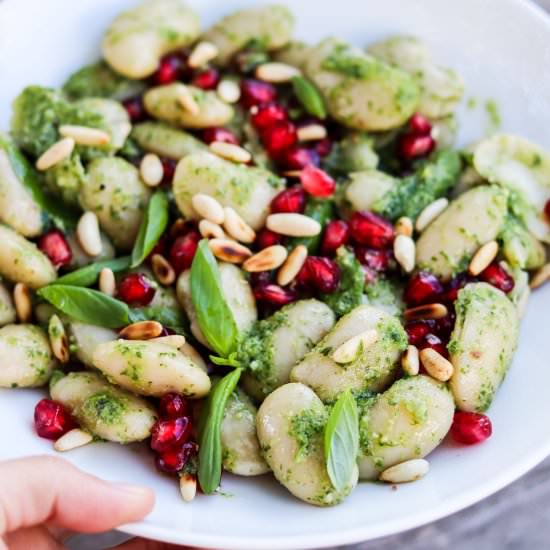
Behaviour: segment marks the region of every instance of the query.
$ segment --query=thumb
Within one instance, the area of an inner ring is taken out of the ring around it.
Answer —
[[[151,511],[154,501],[154,495],[149,489],[132,486],[110,484],[90,475],[84,473],[64,460],[54,457],[34,457],[0,463],[0,535],[23,528],[48,522],[60,527],[81,532],[98,532],[114,528],[124,523],[140,519]]]

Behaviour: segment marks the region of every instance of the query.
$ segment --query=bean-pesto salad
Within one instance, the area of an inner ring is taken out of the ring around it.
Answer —
[[[49,393],[35,407],[35,430],[61,453],[99,440],[122,444],[145,441],[157,469],[179,480],[183,500],[218,491],[223,471],[246,477],[271,473],[295,497],[320,507],[340,503],[359,481],[411,482],[428,474],[426,457],[448,435],[464,445],[483,442],[493,431],[487,412],[512,360],[529,291],[550,279],[544,244],[550,242],[550,154],[522,137],[492,132],[464,150],[452,149],[456,128],[454,111],[464,95],[462,79],[451,69],[438,64],[422,41],[408,36],[392,36],[362,48],[333,37],[311,45],[293,39],[294,16],[284,5],[269,5],[230,14],[203,31],[197,14],[180,0],[147,0],[116,17],[102,37],[102,59],[73,73],[60,89],[30,85],[14,100],[10,132],[0,136],[0,388],[45,387]]]

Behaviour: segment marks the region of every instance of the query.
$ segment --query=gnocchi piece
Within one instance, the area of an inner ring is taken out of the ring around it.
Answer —
[[[293,66],[303,70],[307,61],[307,59],[311,51],[311,47],[307,44],[301,41],[291,41],[282,48],[273,53],[273,60],[275,61]]]
[[[510,365],[517,342],[519,329],[517,312],[515,306],[501,291],[486,283],[474,283],[468,285],[459,292],[455,307],[457,315],[456,322],[448,347],[451,361],[454,367],[454,373],[450,381],[450,387],[453,393],[457,407],[461,410],[482,412],[488,409]]]
[[[85,209],[90,210],[96,213],[102,230],[112,239],[116,247],[125,251],[131,249],[135,241],[144,210],[151,194],[150,190],[141,182],[138,170],[128,162],[120,158],[103,158],[92,161],[88,167],[89,176],[85,184],[80,191],[80,201]]]
[[[149,437],[156,418],[155,410],[147,401],[126,391],[112,385],[107,380],[97,373],[87,372],[73,372],[63,376],[53,378],[50,389],[51,398],[60,403],[68,409],[83,429],[104,440],[125,444],[143,440]]]
[[[140,79],[145,78],[153,74],[157,68],[161,57],[168,52],[190,45],[198,37],[200,30],[198,16],[181,0],[145,0],[134,8],[124,12],[117,16],[106,31],[102,43],[102,49],[103,55],[108,64],[119,74],[132,79]]]
[[[237,351],[237,359],[248,368],[243,377],[243,384],[248,393],[260,401],[276,388],[288,382],[291,368],[305,356],[308,351],[331,330],[335,321],[334,313],[326,304],[314,299],[296,301],[284,307],[270,317],[257,323],[243,339]]]
[[[326,39],[316,46],[308,57],[305,70],[310,79],[316,84],[325,99],[330,115],[345,126],[364,131],[381,131],[399,127],[404,124],[416,109],[419,98],[418,86],[408,74],[398,69],[391,67],[358,49],[335,39]]]
[[[38,387],[44,385],[50,377],[56,365],[55,359],[51,351],[48,337],[44,330],[34,325],[26,324],[9,324],[0,329],[0,356],[2,360],[0,367],[0,388],[29,387]]]
[[[455,408],[453,398],[446,386],[427,376],[419,375],[396,381],[386,392],[375,397],[372,402],[366,405],[360,419],[360,439],[361,451],[358,463],[360,479],[372,480],[377,478],[379,473],[387,468],[405,461],[424,457],[440,444],[451,427]]]
[[[380,171],[372,169],[351,173],[349,179],[349,183],[345,189],[344,195],[346,203],[350,207],[352,211],[371,210],[373,206],[389,192],[399,185],[399,180]]]
[[[347,177],[350,173],[364,171],[373,171],[378,166],[379,160],[378,154],[374,151],[374,139],[370,135],[359,132],[351,132],[345,138],[334,144],[331,153],[324,159],[324,165],[332,171]]]
[[[350,487],[342,492],[336,491],[332,485],[327,473],[323,451],[323,432],[327,419],[323,404],[311,389],[302,384],[290,383],[280,387],[268,396],[259,408],[257,418],[257,429],[258,437],[265,460],[273,472],[277,480],[289,490],[294,496],[311,504],[322,506],[338,504],[351,492],[357,481],[357,472]]]
[[[241,389],[237,388],[228,399],[224,412],[224,416],[221,426],[221,436],[223,463],[224,469],[236,475],[249,476],[261,475],[268,472],[269,468],[260,453],[260,448],[256,432],[256,422],[257,410],[251,400]]]
[[[206,152],[192,154],[185,157],[179,162],[175,173],[173,185],[174,196],[178,207],[185,218],[199,219],[192,206],[191,199],[197,193],[202,193],[210,195],[217,199],[222,205],[234,208],[247,224],[256,230],[263,226],[269,211],[270,202],[283,187],[282,180],[267,170],[235,164],[220,158],[215,155]]]
[[[37,289],[54,281],[57,276],[55,269],[46,255],[39,250],[34,243],[29,241],[8,227],[0,226],[0,275],[12,281],[24,283],[32,289]]]
[[[113,341],[117,339],[117,333],[110,329],[80,322],[72,319],[69,323],[69,328],[71,344],[71,349],[82,363],[88,367],[93,367],[93,355],[97,347],[101,344],[105,342]]]
[[[8,289],[4,283],[0,281],[0,327],[16,322],[16,312],[13,301],[12,297],[12,293]]]
[[[280,5],[270,5],[252,9],[237,11],[225,17],[218,22],[203,35],[204,40],[213,43],[218,49],[218,55],[216,61],[224,65],[240,50],[252,41],[257,41],[267,50],[275,50],[284,46],[290,41],[294,28],[294,19],[292,14],[286,6]]]
[[[77,269],[98,261],[109,260],[115,258],[115,250],[111,241],[104,232],[100,232],[102,247],[101,253],[97,256],[92,257],[85,253],[80,244],[74,232],[71,232],[66,234],[67,241],[71,249],[72,255],[70,266],[70,269]]]
[[[49,191],[54,195],[60,198],[63,202],[72,207],[78,207],[79,203],[78,199],[80,188],[85,184],[87,176],[81,156],[73,152],[71,156],[56,164],[45,171],[45,176],[44,180]],[[88,149],[97,151],[100,149],[88,147]]]
[[[365,293],[364,297],[365,303],[384,311],[393,316],[400,316],[405,308],[402,298],[403,294],[403,286],[398,282],[382,278],[380,278],[375,281],[371,282],[365,286]]]
[[[399,320],[381,309],[368,305],[363,305],[356,308],[341,318],[327,335],[290,372],[290,381],[303,383],[312,388],[323,401],[331,401],[336,399],[340,393],[347,389],[360,392],[367,391],[382,391],[392,382],[398,369],[401,352],[407,347],[407,336]],[[379,338],[365,350],[359,349],[354,359],[344,365],[337,363],[332,357],[332,353],[340,346],[354,337],[370,329],[376,330]]]
[[[538,268],[545,264],[546,260],[546,249],[524,226],[522,222],[513,217],[508,217],[504,227],[500,235],[500,240],[502,240],[502,254],[512,267],[518,267],[522,269],[533,270]]]
[[[197,398],[204,397],[210,391],[210,380],[207,374],[187,357],[171,346],[154,342],[135,340],[117,340],[105,342],[97,346],[93,354],[93,364],[111,380],[122,387],[138,394],[149,396],[159,396],[172,391],[181,393],[191,398]]]
[[[507,209],[507,195],[497,186],[482,186],[471,189],[453,201],[422,233],[416,244],[417,266],[430,271],[444,280],[451,278],[453,274],[463,270],[468,264],[472,256],[481,245],[497,237],[504,225]]]

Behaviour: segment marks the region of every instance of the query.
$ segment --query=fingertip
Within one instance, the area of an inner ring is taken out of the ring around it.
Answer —
[[[153,490],[147,487],[122,483],[110,483],[109,487],[118,493],[119,497],[123,499],[127,503],[129,503],[135,515],[135,519],[140,519],[152,511],[155,503],[155,494]],[[130,511],[129,505],[126,504],[126,510]]]

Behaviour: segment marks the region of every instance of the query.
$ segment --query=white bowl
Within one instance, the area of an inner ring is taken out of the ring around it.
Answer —
[[[320,509],[298,502],[268,476],[250,479],[223,476],[223,491],[227,496],[197,497],[190,505],[181,501],[176,483],[155,473],[151,455],[146,450],[99,443],[67,454],[66,458],[86,470],[108,479],[148,485],[157,492],[157,505],[146,521],[126,526],[122,530],[151,538],[200,547],[238,549],[290,549],[324,547],[356,542],[402,531],[450,514],[481,499],[509,484],[550,454],[550,433],[548,429],[550,374],[544,322],[550,305],[550,287],[536,292],[523,323],[520,345],[510,373],[489,412],[494,424],[494,436],[484,444],[469,448],[446,443],[430,456],[431,472],[424,480],[392,490],[389,486],[362,483],[345,503],[332,509]],[[333,33],[361,45],[391,33],[415,34],[427,40],[439,61],[453,66],[465,77],[468,98],[477,98],[477,109],[461,109],[460,143],[482,137],[488,122],[482,103],[493,98],[499,105],[505,130],[521,134],[550,148],[549,62],[550,24],[542,12],[524,0],[362,0],[333,1],[295,0],[289,2],[298,19],[297,36],[312,41]],[[0,128],[7,128],[10,102],[25,84],[59,85],[72,70],[98,56],[98,44],[103,30],[117,11],[133,4],[135,0],[4,0],[0,5]],[[33,408],[41,391],[0,391],[0,459],[42,453],[53,453],[50,443],[35,436],[32,427]],[[206,25],[233,8],[256,4],[255,0],[194,0]]]

